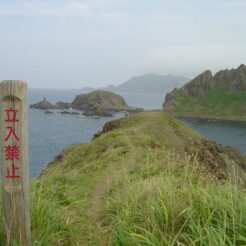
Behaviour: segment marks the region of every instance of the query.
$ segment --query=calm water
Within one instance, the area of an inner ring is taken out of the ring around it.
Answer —
[[[55,103],[59,101],[68,102],[72,102],[76,95],[80,94],[81,93],[86,93],[81,90],[61,90],[53,89],[55,90],[49,89],[30,89],[29,94],[29,102],[32,104],[42,100],[44,96],[46,97],[49,102]],[[164,94],[146,94],[142,93],[140,94],[132,93],[128,93],[122,92],[124,93],[117,93],[119,94],[123,97],[130,106],[140,107],[144,107],[146,109],[150,109],[161,108],[164,100],[165,96]]]
[[[29,119],[30,125],[29,123],[30,160],[30,172],[32,177],[37,175],[46,165],[50,161],[64,148],[68,145],[74,143],[85,143],[90,141],[94,134],[100,130],[106,121],[114,119],[112,118],[100,118],[86,117],[74,115],[63,115],[59,113],[51,114],[44,114],[44,112],[40,110],[30,109]],[[119,113],[115,118],[121,116]]]
[[[242,123],[226,122],[210,122],[198,120],[185,120],[185,121],[189,126],[197,131],[202,135],[212,140],[214,140],[223,145],[234,146],[232,147],[238,148],[243,155],[246,155],[246,124]]]
[[[29,111],[29,126],[30,158],[30,171],[31,177],[38,175],[45,166],[64,148],[70,144],[75,143],[86,143],[90,141],[95,133],[102,129],[103,126],[106,122],[123,116],[123,114],[117,114],[115,117],[103,118],[83,117],[82,115],[62,115],[57,110],[55,114],[45,114],[43,110],[31,109]],[[59,90],[37,89],[30,89],[29,94],[29,102],[32,104],[42,100],[44,96],[51,102],[54,103],[58,101],[71,102],[75,96],[83,92],[76,90]],[[143,107],[147,109],[160,108],[164,97],[163,95],[149,94],[151,95],[141,94],[140,95],[123,93],[122,95],[130,106]]]
[[[123,117],[121,113],[112,118],[102,118],[84,117],[81,115],[63,115],[58,112],[54,114],[44,114],[44,111],[32,109],[29,112],[30,160],[30,171],[31,177],[37,176],[47,164],[50,161],[65,147],[73,143],[85,143],[90,141],[94,134],[100,130],[106,122],[119,117]],[[191,122],[186,123],[206,137],[213,139],[225,145],[230,145],[239,149],[242,153],[246,154],[246,125],[240,124],[191,121]],[[48,100],[54,103],[58,101],[64,101],[71,102],[77,94],[82,93],[82,91],[74,90],[38,90],[31,89],[29,92],[29,102],[34,103],[42,100],[43,96],[46,96]],[[143,107],[147,109],[161,108],[165,95],[161,94],[148,94],[120,93],[129,105],[137,107]]]

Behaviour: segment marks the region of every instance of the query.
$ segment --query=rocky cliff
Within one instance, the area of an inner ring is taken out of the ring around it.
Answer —
[[[236,69],[227,70],[222,70],[218,72],[213,76],[210,70],[208,70],[199,75],[179,89],[175,89],[171,92],[167,93],[163,107],[164,111],[178,115],[189,116],[202,116],[206,117],[241,120],[246,120],[246,65],[241,65]]]

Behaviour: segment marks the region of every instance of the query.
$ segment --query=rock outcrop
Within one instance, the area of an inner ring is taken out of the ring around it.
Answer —
[[[82,94],[77,96],[71,104],[72,108],[80,110],[87,110],[96,106],[100,106],[101,108],[108,109],[115,109],[120,111],[125,108],[128,108],[128,106],[123,98],[119,95],[112,92],[100,90],[96,90],[87,94]]]
[[[134,113],[143,111],[143,108],[136,108],[128,106],[123,98],[119,95],[112,92],[101,90],[97,90],[86,94],[82,94],[77,96],[72,103],[58,102],[54,105],[48,102],[46,98],[42,101],[38,103],[31,105],[31,108],[44,109],[70,109],[70,108],[83,111],[85,116],[93,116],[108,117],[112,117],[114,112],[127,111],[125,112]],[[69,113],[68,111],[64,111]]]
[[[197,115],[215,118],[219,117],[223,118],[239,120],[246,120],[246,65],[241,65],[236,69],[227,70],[222,70],[218,72],[213,76],[210,70],[208,70],[199,75],[179,89],[175,89],[166,95],[163,107],[164,111],[174,114],[184,116],[193,116]]]
[[[47,114],[53,114],[54,112],[48,110],[43,113]]]
[[[70,111],[72,112],[68,111],[62,111],[61,114],[65,114],[74,115],[80,115],[80,113],[78,112]]]
[[[110,111],[104,110],[99,106],[97,105],[92,107],[91,107],[85,110],[83,114],[83,115],[87,116],[91,116],[106,117],[113,117],[113,115]]]
[[[32,108],[36,108],[45,110],[48,109],[53,109],[56,107],[45,98],[47,97],[44,97],[43,100],[37,103],[30,106]]]
[[[214,82],[217,87],[220,86],[224,86],[231,92],[235,92],[246,91],[246,66],[242,64],[237,69],[233,69],[229,70],[228,69],[217,72],[213,78]]]
[[[207,91],[208,91],[212,88],[213,84],[213,78],[212,74],[210,70],[206,70],[205,72],[199,75],[184,86],[185,89],[187,93],[187,95],[196,98],[200,98],[205,95]]]
[[[57,109],[67,109],[71,108],[71,104],[70,103],[62,102],[58,102],[53,106]]]

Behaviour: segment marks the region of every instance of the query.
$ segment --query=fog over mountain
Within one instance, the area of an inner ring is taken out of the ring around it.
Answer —
[[[127,81],[117,86],[111,85],[105,88],[103,89],[105,89],[116,92],[124,92],[145,93],[163,93],[167,91],[171,90],[176,87],[179,87],[188,81],[189,81],[189,79],[185,77],[181,76],[169,75],[160,75],[152,73],[151,73],[140,76],[135,76],[131,78]]]

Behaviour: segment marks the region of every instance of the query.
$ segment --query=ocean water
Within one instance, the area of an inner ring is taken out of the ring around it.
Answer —
[[[246,156],[246,124],[244,123],[230,122],[221,122],[211,121],[197,120],[194,119],[190,120],[182,120],[189,126],[198,132],[202,135],[221,144],[225,146],[231,146],[237,148],[241,153],[242,154]]]
[[[47,89],[30,89],[29,92],[29,100],[30,104],[36,103],[37,102],[43,100],[43,97],[47,97],[45,98],[52,103],[55,103],[59,101],[68,102],[72,102],[76,95],[83,93],[87,93],[85,91],[81,90],[69,90]],[[121,95],[130,106],[141,107],[145,108],[146,109],[150,109],[161,108],[164,101],[165,95],[165,93],[155,94],[148,94],[140,93],[142,94],[134,93],[127,93],[123,92],[121,93],[117,93]]]
[[[71,144],[76,143],[87,143],[92,139],[94,134],[100,130],[106,122],[124,116],[120,113],[114,116],[116,117],[103,118],[85,117],[81,115],[62,115],[57,111],[53,114],[45,114],[43,110],[31,109],[29,111],[29,134],[30,176],[33,177],[37,176],[56,155],[59,154],[62,149]],[[224,145],[230,145],[239,149],[242,153],[246,155],[246,125],[234,123],[188,121],[187,124],[208,138],[215,140]],[[77,94],[81,93],[84,91],[74,90],[61,90],[39,89],[29,89],[29,102],[32,104],[41,100],[44,96],[53,103],[58,101],[71,102]],[[146,109],[152,109],[161,108],[165,95],[163,94],[147,94],[125,93],[118,93],[121,94],[129,105],[137,107],[142,107]]]
[[[71,144],[76,143],[86,143],[90,141],[93,137],[94,133],[98,132],[103,126],[107,121],[123,116],[120,114],[118,114],[114,117],[105,118],[101,118],[85,117],[81,115],[66,115],[60,114],[58,110],[53,114],[45,114],[44,111],[35,109],[30,109],[29,114],[29,143],[30,149],[29,153],[30,161],[30,173],[31,177],[38,175],[41,171],[62,149]]]
[[[29,109],[29,141],[30,171],[30,176],[33,177],[37,176],[46,166],[49,162],[67,146],[74,143],[88,143],[93,137],[96,132],[100,131],[105,123],[114,119],[125,116],[123,115],[125,114],[119,113],[113,117],[102,118],[86,117],[79,115],[61,115],[59,110],[55,110],[53,114],[45,114],[43,110],[33,109]],[[58,101],[71,102],[75,96],[84,92],[80,90],[69,90],[47,89],[29,89],[29,103],[32,104],[41,101],[45,96],[50,102],[55,103]],[[122,95],[128,104],[137,107],[143,107],[147,109],[160,108],[163,101],[164,95],[162,94],[158,95],[154,94],[142,94],[122,93]]]

